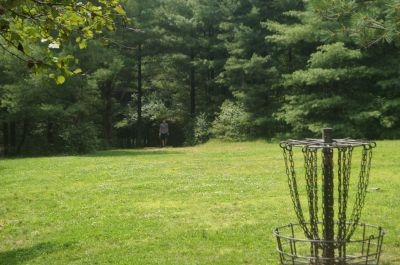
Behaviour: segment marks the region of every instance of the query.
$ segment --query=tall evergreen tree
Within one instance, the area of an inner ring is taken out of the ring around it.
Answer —
[[[374,49],[360,49],[360,39],[351,37],[352,14],[350,2],[342,1],[343,5],[331,6],[329,10],[335,9],[338,13],[322,13],[320,7],[324,4],[321,2],[311,1],[303,12],[291,12],[287,14],[298,19],[298,23],[284,25],[274,22],[269,22],[267,27],[278,33],[268,38],[272,41],[290,47],[303,47],[305,42],[313,49],[309,50],[309,58],[305,66],[300,65],[289,74],[284,75],[285,101],[281,109],[276,113],[277,117],[291,126],[295,133],[299,135],[319,134],[320,128],[328,126],[334,127],[339,135],[350,135],[354,137],[382,137],[389,132],[396,122],[385,115],[385,109],[382,104],[382,98],[387,98],[387,91],[379,89],[387,77],[397,75],[397,66],[388,71],[383,71],[382,61],[391,62],[382,52],[388,48],[394,51],[393,55],[398,56],[395,47],[390,48],[387,44],[382,44]],[[335,19],[325,17],[329,14],[340,16]]]

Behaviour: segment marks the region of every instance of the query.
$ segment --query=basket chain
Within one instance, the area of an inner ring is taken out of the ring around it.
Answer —
[[[356,198],[352,212],[351,217],[352,224],[349,224],[347,228],[348,233],[347,234],[347,240],[351,240],[350,239],[354,233],[356,228],[355,224],[359,222],[361,215],[362,209],[364,206],[367,188],[369,180],[369,174],[371,166],[372,150],[371,146],[363,146],[361,165],[359,176],[358,186],[358,190]]]
[[[316,148],[303,148],[303,152],[305,164],[304,165],[306,173],[305,172],[306,180],[306,189],[307,193],[309,210],[310,222],[311,237],[308,239],[318,240],[320,239],[318,226],[319,222],[318,209],[318,172],[317,168],[318,154]],[[323,247],[317,244],[311,244],[311,252],[314,256],[318,256],[318,249]]]
[[[351,162],[353,146],[338,148],[338,231],[337,238],[338,242],[345,242],[347,229],[346,221],[347,219],[347,212],[348,198],[349,184],[351,169]],[[346,257],[346,248],[345,243],[338,243],[339,257]]]
[[[312,235],[310,231],[307,226],[303,213],[299,197],[298,187],[296,177],[294,166],[293,151],[291,146],[285,146],[283,153],[286,170],[286,174],[288,178],[288,184],[292,201],[293,203],[295,212],[301,226],[307,238],[311,239]]]
[[[350,220],[347,220],[348,197],[350,180],[351,166],[351,161],[354,148],[350,146],[338,148],[338,166],[337,170],[338,184],[338,233],[336,237],[339,241],[349,240],[355,232],[356,225],[360,219],[363,206],[364,206],[369,177],[369,173],[371,165],[372,149],[370,145],[363,145],[361,165],[358,181],[358,189]],[[290,193],[296,215],[307,239],[320,239],[321,235],[319,233],[318,225],[319,221],[318,186],[318,149],[311,147],[303,147],[306,186],[306,190],[308,199],[309,222],[306,222],[300,200],[296,174],[294,164],[293,151],[292,146],[286,145],[283,149],[284,160]],[[340,255],[345,256],[345,246],[338,245]],[[315,246],[314,252],[321,246]],[[322,211],[325,211],[324,207],[322,203]]]

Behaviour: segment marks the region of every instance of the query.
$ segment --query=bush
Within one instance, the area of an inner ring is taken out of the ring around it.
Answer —
[[[241,104],[227,100],[221,105],[221,109],[216,118],[212,124],[211,131],[214,137],[221,139],[230,140],[242,141],[246,139],[249,135],[250,124],[249,119],[249,115]]]
[[[64,143],[65,151],[73,153],[85,153],[95,151],[99,146],[100,141],[99,140],[96,127],[91,123],[83,123],[81,124],[71,125],[63,131],[60,135]]]
[[[194,140],[195,144],[198,144],[203,143],[209,140],[211,134],[210,131],[210,123],[207,118],[207,115],[204,113],[202,113],[198,115],[195,120],[194,131]]]

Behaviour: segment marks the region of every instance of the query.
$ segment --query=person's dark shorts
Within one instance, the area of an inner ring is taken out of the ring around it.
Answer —
[[[162,141],[163,140],[164,140],[168,138],[168,134],[166,133],[161,133],[160,137]]]

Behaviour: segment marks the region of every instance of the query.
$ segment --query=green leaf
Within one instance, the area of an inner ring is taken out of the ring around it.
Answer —
[[[85,49],[87,46],[86,38],[85,40],[84,38],[81,42],[80,44],[79,42],[79,48],[81,49]]]
[[[68,76],[72,76],[74,73],[68,69],[66,68],[63,69],[64,75],[68,77]]]
[[[114,10],[121,15],[125,16],[126,14],[125,10],[119,5],[115,7]]]
[[[63,84],[65,81],[65,77],[63,75],[59,75],[56,80],[56,83],[59,85]]]
[[[80,68],[78,68],[73,71],[74,74],[78,74],[82,72],[82,69]]]

